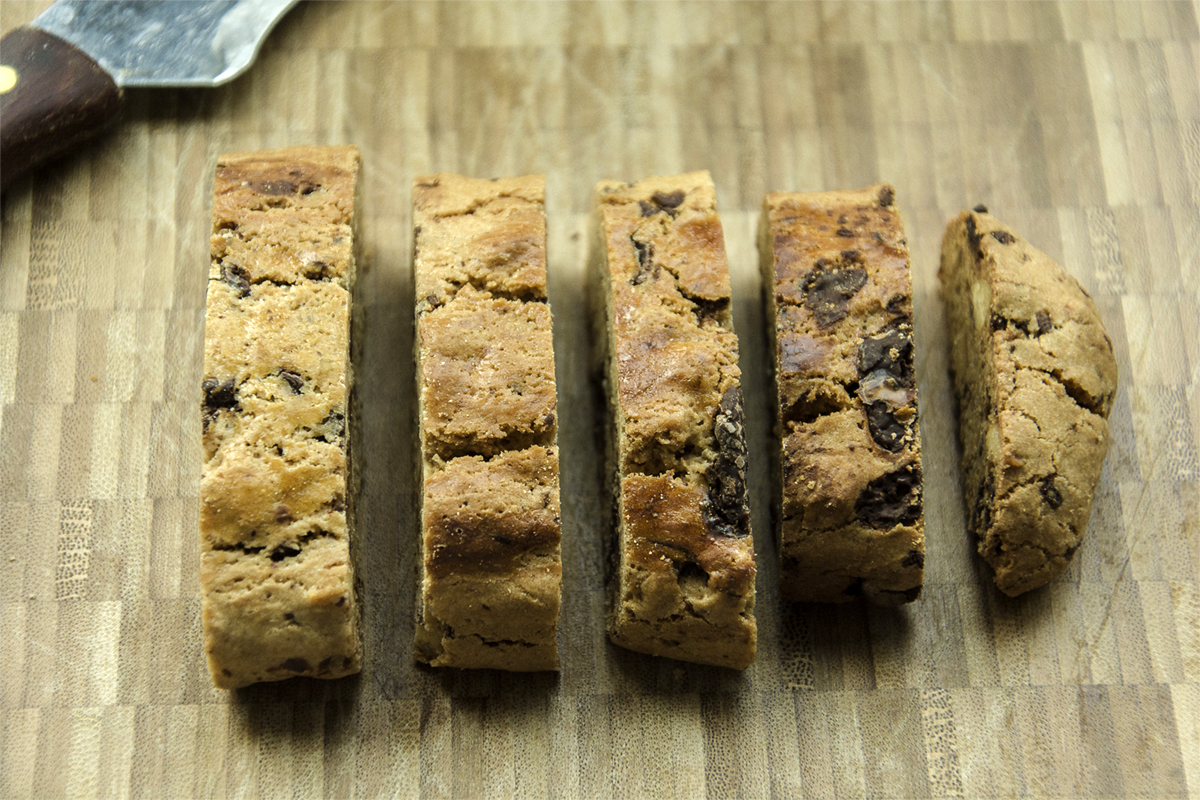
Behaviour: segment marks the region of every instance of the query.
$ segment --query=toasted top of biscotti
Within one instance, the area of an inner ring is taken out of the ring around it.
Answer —
[[[320,147],[304,146],[275,150],[221,155],[216,168],[212,239],[213,269],[220,270],[220,260],[236,263],[242,272],[229,277],[253,284],[263,281],[294,283],[301,279],[331,280],[346,286],[345,270],[353,266],[351,227],[360,155],[354,146]]]
[[[489,297],[528,301],[546,300],[546,272],[544,198],[544,176],[536,175],[497,179],[478,179],[443,173],[417,177],[414,182],[414,219],[420,267],[415,279],[419,313],[444,304],[466,287]]]

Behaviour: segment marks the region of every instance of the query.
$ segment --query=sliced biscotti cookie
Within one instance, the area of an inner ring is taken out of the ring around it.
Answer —
[[[598,239],[593,250],[594,300],[611,413],[609,467],[616,514],[616,542],[611,551],[616,563],[609,617],[609,636],[620,646],[655,655],[738,668],[749,667],[756,653],[755,566],[745,479],[746,455],[737,339],[732,328],[729,273],[711,177],[704,171],[677,176],[652,178],[631,185],[605,181],[596,188]]]
[[[943,237],[940,273],[951,342],[951,363],[957,399],[965,497],[979,552],[993,568],[996,585],[1010,596],[1044,585],[1065,569],[1083,539],[1109,441],[1107,419],[1117,388],[1117,367],[1111,343],[1096,307],[1081,285],[1050,257],[1035,248],[981,207],[963,212],[950,223]]]
[[[809,193],[775,193],[766,195],[760,227],[760,260],[772,336],[777,394],[777,424],[781,439],[778,519],[781,556],[781,595],[790,601],[843,602],[862,596],[887,605],[909,602],[918,597],[923,583],[924,543],[921,454],[913,355],[911,282],[907,243],[891,185],[878,184],[862,190]]]
[[[436,666],[534,671],[558,669],[557,624],[561,600],[560,522],[555,379],[551,316],[547,295],[543,176],[484,180],[441,174],[416,178],[414,190],[416,333],[421,495],[421,547],[415,658]]]
[[[356,196],[361,160],[354,147],[299,147],[280,150],[223,155],[216,168],[206,320],[202,413],[204,461],[200,485],[201,572],[204,640],[213,682],[223,689],[300,675],[332,679],[359,671],[361,649],[354,572],[354,508],[357,476],[350,454],[358,423],[351,399],[351,317],[355,269]]]

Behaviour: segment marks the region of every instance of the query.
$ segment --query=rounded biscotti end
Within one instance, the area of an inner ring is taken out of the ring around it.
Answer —
[[[947,227],[942,248],[941,279],[951,342],[951,365],[957,397],[969,526],[978,538],[978,551],[993,568],[997,588],[1012,597],[1048,583],[1065,569],[1082,541],[1110,439],[1107,421],[1117,390],[1117,363],[1098,309],[1084,288],[1059,264],[979,207],[959,214]]]

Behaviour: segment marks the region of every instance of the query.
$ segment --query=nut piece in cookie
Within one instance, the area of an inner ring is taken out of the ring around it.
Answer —
[[[947,313],[969,527],[976,537],[979,551],[992,567],[997,587],[1013,597],[1048,582],[1065,569],[1082,542],[1109,441],[1107,420],[1117,388],[1117,367],[1111,342],[1095,304],[1079,283],[1054,261],[981,208],[963,212],[949,224],[943,237],[940,276]]]
[[[772,193],[765,198],[760,230],[760,262],[773,345],[781,452],[776,480],[781,558],[781,595],[790,601],[845,602],[861,597],[892,606],[916,600],[922,588],[924,563],[923,488],[914,359],[910,270],[906,239],[891,185],[878,184],[862,190],[813,193]]]
[[[608,629],[613,643],[647,654],[744,669],[755,659],[757,630],[753,612],[755,565],[745,478],[746,454],[737,338],[732,330],[730,280],[712,180],[706,171],[677,176],[650,178],[634,184],[603,182],[596,189],[598,239],[593,247],[594,307],[609,399],[609,470],[616,520]]]

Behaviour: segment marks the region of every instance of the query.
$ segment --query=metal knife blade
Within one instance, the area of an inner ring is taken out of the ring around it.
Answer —
[[[0,40],[0,192],[4,191],[16,178],[102,131],[118,116],[124,87],[215,86],[235,78],[249,67],[266,35],[297,0],[59,0],[31,23],[5,33]]]
[[[71,43],[91,56],[111,75],[118,86],[215,86],[233,79],[249,68],[267,34],[281,17],[295,4],[296,0],[111,0],[105,3],[94,0],[59,0],[35,19],[32,24]]]

